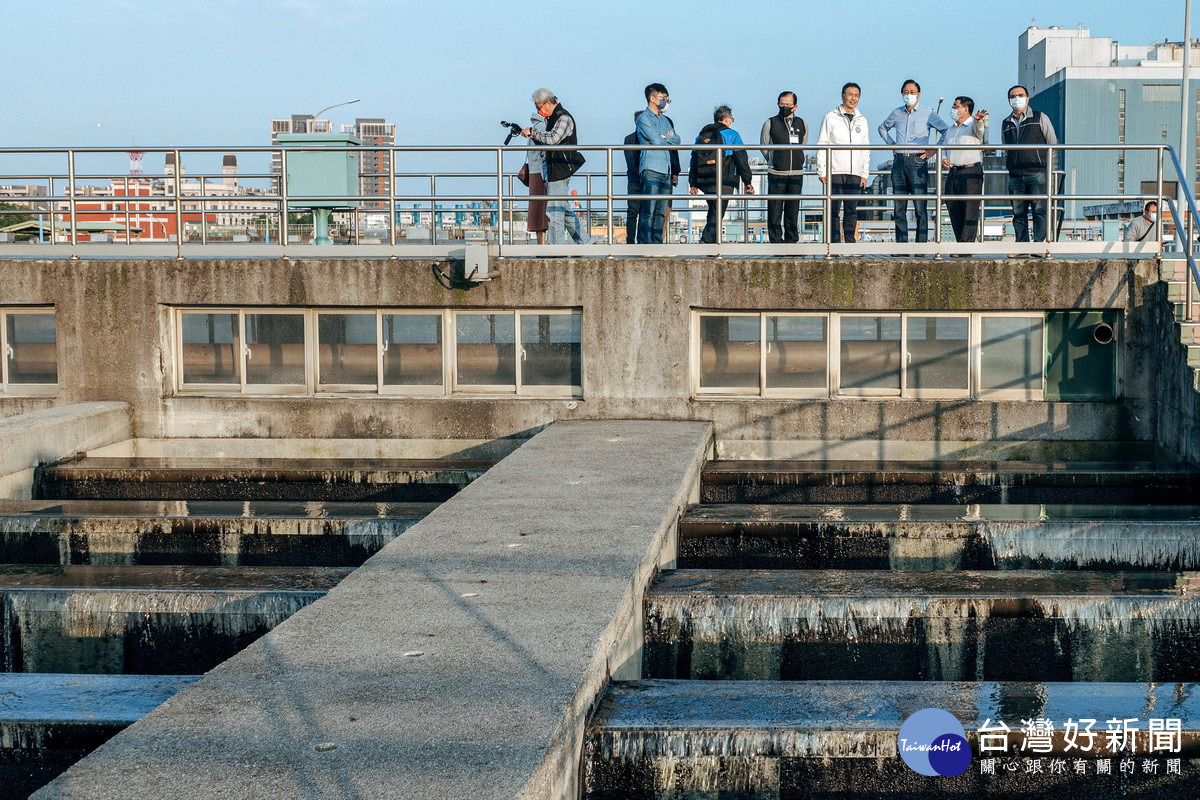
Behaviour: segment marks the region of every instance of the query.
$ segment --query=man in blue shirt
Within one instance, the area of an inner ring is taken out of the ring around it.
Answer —
[[[714,123],[706,126],[697,138],[696,144],[707,143],[711,147],[693,150],[689,172],[689,194],[716,194],[718,182],[717,148],[711,148],[718,140],[727,145],[745,145],[739,133],[731,127],[734,121],[730,106],[723,105],[714,109]],[[720,179],[722,199],[719,203],[715,196],[707,201],[708,209],[705,226],[700,239],[700,243],[717,243],[717,228],[721,223],[729,196],[736,192],[739,180],[744,185],[746,194],[754,194],[753,178],[746,150],[723,150],[720,167]]]
[[[653,83],[645,87],[647,109],[639,114],[637,120],[637,132],[639,143],[645,145],[679,145],[681,141],[665,112],[670,102],[669,93],[662,83]],[[640,169],[643,191],[646,195],[670,195],[672,191],[671,160],[669,150],[642,150],[640,160]],[[653,244],[662,243],[668,202],[665,198],[661,200],[648,200],[643,203],[637,226],[638,244]]]
[[[894,150],[891,175],[894,194],[923,195],[928,193],[928,159],[934,151],[928,149],[931,132],[944,133],[949,125],[930,109],[919,105],[920,84],[909,78],[902,85],[903,105],[894,110],[880,126],[878,132],[883,142],[902,146],[920,146],[915,149]],[[908,243],[907,211],[909,199],[895,199],[894,204],[895,238],[898,243]],[[928,218],[927,201],[913,199],[916,222],[916,243],[928,242]]]

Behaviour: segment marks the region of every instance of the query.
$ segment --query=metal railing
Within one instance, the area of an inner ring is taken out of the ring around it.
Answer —
[[[27,217],[38,218],[36,243],[27,229],[25,240],[0,243],[0,257],[338,257],[455,257],[465,245],[442,215],[471,215],[484,224],[466,226],[494,244],[496,257],[686,255],[761,257],[1020,254],[1031,255],[1155,256],[1163,251],[1163,224],[1153,239],[1137,243],[1105,241],[1057,241],[1066,203],[1159,200],[1168,175],[1187,188],[1175,150],[1166,145],[1117,145],[929,146],[929,194],[911,195],[893,193],[836,194],[828,181],[817,195],[730,194],[724,187],[729,150],[761,151],[762,145],[724,146],[719,152],[715,195],[667,195],[671,201],[715,199],[724,207],[740,206],[743,234],[771,201],[800,200],[802,220],[817,217],[817,240],[784,245],[727,240],[724,223],[718,225],[715,245],[674,241],[657,246],[621,242],[618,203],[659,200],[665,196],[616,192],[616,185],[625,178],[624,151],[675,150],[685,158],[696,146],[581,145],[569,147],[427,146],[180,148],[139,148],[142,152],[167,154],[179,166],[185,159],[233,152],[263,159],[278,158],[279,171],[237,174],[242,193],[216,192],[215,186],[231,177],[223,173],[183,175],[133,176],[103,170],[80,172],[79,161],[125,154],[121,148],[0,148],[0,185],[29,180],[47,192],[34,197],[5,196],[6,202],[28,204]],[[598,242],[585,245],[533,245],[513,240],[520,231],[518,216],[531,198],[513,177],[526,152],[565,150],[602,155],[603,170],[580,171],[574,179],[580,195],[543,195],[531,199],[577,205]],[[1047,151],[1045,193],[1034,196],[1018,194],[951,195],[946,192],[941,157],[957,150],[993,152],[999,149]],[[1059,154],[1078,151],[1147,152],[1153,156],[1153,194],[1074,194],[1062,192],[1054,165]],[[894,200],[932,203],[932,233],[925,243],[868,242],[836,243],[828,242],[833,203],[840,200],[858,201],[865,212],[885,212]],[[387,172],[360,172],[359,178],[386,183],[386,194],[303,195],[289,189],[289,157],[316,152],[387,152]],[[1003,220],[1003,210],[1031,197],[1044,207],[1050,242],[950,241],[942,225],[943,204],[957,202],[981,203],[980,228]],[[340,244],[316,245],[291,240],[289,216],[334,199],[343,205]],[[477,169],[402,171],[396,165],[401,155],[431,160],[448,155],[460,162],[481,157],[487,164]],[[835,151],[864,151],[882,157],[895,153],[895,145],[804,145],[769,145],[768,150],[803,150],[829,159]],[[1191,239],[1200,222],[1190,190],[1186,193],[1188,215],[1178,238],[1194,284],[1200,285]],[[172,219],[175,238],[146,236],[135,230],[139,217],[152,214]],[[2,165],[14,158],[63,160],[61,170],[5,172]],[[428,236],[415,241],[405,234],[426,231],[422,225],[403,227],[400,220],[405,214],[428,220]],[[706,211],[702,204],[673,214],[689,214],[688,237]],[[428,191],[400,192],[401,183],[428,182]],[[229,228],[246,228],[245,241],[225,241]],[[445,191],[481,180],[485,191]],[[219,215],[241,221],[221,227],[208,220]],[[129,194],[148,185],[155,195]],[[122,242],[95,242],[107,237],[106,229]],[[471,203],[471,207],[440,207],[442,203]],[[249,241],[256,229],[262,241]]]

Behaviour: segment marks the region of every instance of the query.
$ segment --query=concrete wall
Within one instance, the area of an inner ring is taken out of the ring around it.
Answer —
[[[17,499],[30,499],[35,469],[39,464],[52,462],[77,453],[127,440],[132,436],[131,412],[127,404],[116,402],[89,402],[30,412],[0,419],[0,498]]]
[[[1154,423],[1117,403],[1074,403],[865,400],[694,400],[689,397],[690,309],[881,310],[999,310],[1121,308],[1129,312],[1124,362],[1136,368],[1145,349],[1142,292],[1155,275],[1152,262],[1073,260],[925,260],[557,259],[501,261],[499,279],[463,291],[443,288],[424,261],[282,259],[257,261],[16,261],[7,263],[0,304],[52,304],[57,308],[61,391],[47,400],[0,398],[0,410],[104,399],[130,403],[138,437],[396,438],[485,440],[503,436],[527,436],[556,419],[646,418],[714,420],[718,439],[737,442],[898,440],[945,443],[941,455],[987,440],[1150,438]],[[168,308],[179,305],[482,308],[578,307],[583,309],[584,399],[313,397],[177,396],[173,391]],[[1126,373],[1125,394],[1136,404],[1153,393],[1133,367]]]
[[[1153,354],[1147,361],[1147,379],[1155,389],[1150,395],[1143,412],[1154,424],[1154,440],[1192,462],[1200,464],[1200,394],[1193,384],[1195,372],[1187,363],[1187,349],[1180,341],[1179,329],[1173,314],[1173,306],[1166,298],[1166,283],[1157,283],[1147,291],[1147,339],[1156,344]]]

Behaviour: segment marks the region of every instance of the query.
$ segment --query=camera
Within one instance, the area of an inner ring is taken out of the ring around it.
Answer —
[[[517,124],[505,121],[501,121],[501,126],[509,129],[509,133],[504,141],[504,145],[508,146],[514,136],[519,135],[523,127]]]

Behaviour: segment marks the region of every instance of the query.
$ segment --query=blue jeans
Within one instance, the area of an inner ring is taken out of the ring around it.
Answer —
[[[1047,226],[1046,205],[1044,198],[1046,190],[1046,176],[1045,171],[1021,175],[1010,175],[1007,182],[1007,193],[1012,195],[1025,194],[1042,196],[1043,200],[1013,200],[1013,227],[1017,242],[1030,242],[1027,214],[1033,214],[1033,241],[1038,242],[1046,241]]]
[[[918,155],[895,154],[893,161],[891,175],[893,192],[897,194],[928,194],[928,162]],[[894,205],[895,239],[897,243],[908,243],[907,211],[910,200],[896,199]],[[916,221],[915,242],[920,243],[928,241],[928,217],[927,200],[912,200]]]
[[[548,200],[547,211],[549,226],[545,242],[550,245],[564,244],[568,232],[575,244],[588,244],[592,242],[589,232],[584,229],[569,200]],[[559,181],[547,182],[547,195],[569,195],[569,178]]]
[[[643,202],[638,224],[638,244],[655,244],[662,243],[666,215],[669,201],[665,198],[661,200],[648,200]],[[671,195],[673,189],[670,176],[653,170],[646,170],[641,173],[644,193],[648,195]]]

